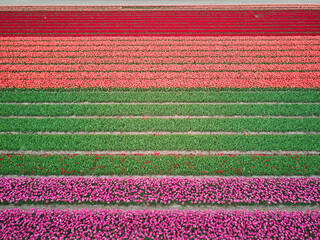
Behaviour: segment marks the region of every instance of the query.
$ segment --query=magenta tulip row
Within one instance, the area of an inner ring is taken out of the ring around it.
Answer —
[[[123,65],[119,64],[113,65],[103,65],[89,64],[85,65],[81,64],[63,65],[23,65],[25,64],[17,65],[0,65],[0,72],[12,71],[16,71],[20,72],[22,71],[41,72],[53,72],[60,71],[65,72],[69,71],[104,72],[102,71],[111,72],[216,72],[220,71],[245,72],[252,72],[256,71],[267,72],[271,71],[272,72],[281,71],[279,72],[290,71],[294,72],[305,71],[316,71],[320,72],[320,63],[316,63],[314,64],[288,64],[284,65],[278,64],[241,64],[237,65],[233,64],[232,65],[226,64],[210,64],[202,65],[188,64],[178,65],[174,64],[168,65],[152,65],[148,64],[130,65]],[[14,59],[11,64],[15,63]]]
[[[13,178],[4,177],[0,179],[0,202],[4,203],[45,202],[83,203],[88,202],[95,203],[118,204],[170,204],[174,203],[187,204],[257,204],[261,203],[266,204],[294,204],[298,203],[307,204],[318,204],[320,201],[320,178],[313,177],[311,178],[205,178],[201,179],[183,178],[106,178],[102,177],[96,178],[87,178],[83,177],[79,178],[68,177],[58,178],[27,178],[25,177]]]
[[[320,211],[289,212],[273,211],[263,212],[256,210],[252,212],[243,210],[231,211],[182,211],[120,210],[59,210],[55,209],[49,210],[35,210],[8,209],[4,210],[0,210],[0,239],[36,239],[40,237],[44,239],[144,239],[258,239],[308,239],[319,239],[320,235],[319,227],[320,223]]]

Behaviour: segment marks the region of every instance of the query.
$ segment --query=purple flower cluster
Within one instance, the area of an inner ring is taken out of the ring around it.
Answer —
[[[0,202],[5,203],[44,202],[53,202],[78,203],[85,202],[113,204],[135,204],[139,203],[154,204],[169,204],[173,203],[190,204],[249,204],[266,203],[270,204],[293,203],[291,204],[302,203],[307,204],[320,202],[320,178],[315,177],[307,178],[205,178],[201,179],[183,178],[106,178],[102,177],[96,178],[77,178],[73,177],[53,178],[28,178],[24,177],[14,178],[5,177],[0,179]]]
[[[0,210],[0,239],[36,239],[40,237],[44,239],[90,239],[94,237],[96,239],[143,239],[147,238],[158,239],[275,239],[319,239],[320,211],[293,212],[289,213],[280,211],[274,212],[273,211],[263,212],[256,210],[253,212],[243,210],[231,211],[172,211],[132,210],[125,211],[121,210],[89,210],[85,209],[79,210],[59,210],[55,209],[47,210],[34,210],[9,209],[4,210]]]

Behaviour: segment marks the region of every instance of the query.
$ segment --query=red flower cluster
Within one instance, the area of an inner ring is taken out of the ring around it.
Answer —
[[[2,12],[0,18],[0,36],[24,36],[28,35],[39,36],[46,36],[50,35],[59,36],[131,36],[267,36],[318,35],[320,31],[318,22],[319,10],[279,10],[275,11],[265,10],[248,11],[244,10],[240,11],[233,10],[229,11],[201,11],[197,10],[173,11],[99,11],[93,12],[81,11],[37,11],[29,12],[25,11],[11,12]]]

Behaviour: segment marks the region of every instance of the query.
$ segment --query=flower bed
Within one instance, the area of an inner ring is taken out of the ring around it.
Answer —
[[[163,238],[182,239],[198,238],[223,239],[237,238],[246,239],[272,239],[276,236],[279,238],[290,238],[290,236],[301,239],[316,239],[320,237],[319,229],[320,221],[320,211],[290,212],[275,211],[261,212],[257,210],[253,212],[240,210],[236,211],[168,211],[134,210],[130,211],[114,210],[64,210],[32,210],[11,209],[9,210],[0,210],[1,225],[0,234],[3,238],[35,238],[39,237],[48,238],[81,239],[99,238],[114,239],[138,239],[155,238],[159,239]]]
[[[128,205],[133,204],[173,204],[173,203],[194,205],[199,204],[309,204],[318,204],[320,201],[320,179],[315,177],[307,178],[204,178],[200,179],[184,178],[101,178],[76,178],[68,177],[58,178],[54,177],[38,178],[24,178],[26,177],[12,178],[4,177],[0,179],[0,202],[4,204],[13,203],[87,203],[122,204]]]

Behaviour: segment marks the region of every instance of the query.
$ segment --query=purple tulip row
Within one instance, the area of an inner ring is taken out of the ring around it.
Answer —
[[[187,204],[254,204],[263,203],[274,204],[289,203],[318,204],[320,201],[320,178],[316,177],[306,178],[205,178],[201,179],[183,178],[107,178],[101,177],[97,178],[76,178],[72,177],[54,178],[49,177],[45,178],[28,178],[24,177],[14,178],[5,177],[0,179],[0,202],[5,203],[13,203],[36,202],[47,203],[51,202],[72,203],[80,203],[91,202],[111,204],[170,204],[174,203]]]
[[[0,239],[36,239],[40,237],[44,239],[90,239],[94,237],[96,239],[143,239],[147,238],[151,239],[272,239],[276,237],[279,239],[319,239],[320,211],[293,212],[289,213],[280,211],[276,212],[271,211],[263,212],[256,210],[253,212],[243,210],[231,211],[172,211],[132,210],[125,211],[121,210],[59,210],[55,209],[47,210],[39,210],[33,209],[27,210],[15,209],[7,210],[0,210]]]

